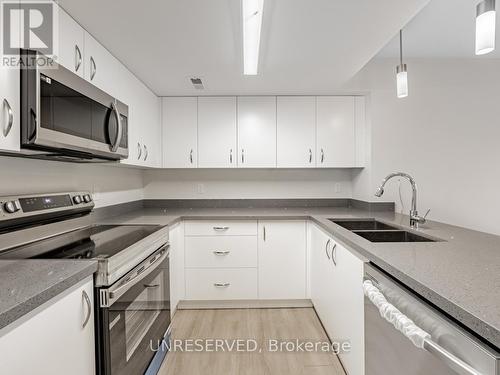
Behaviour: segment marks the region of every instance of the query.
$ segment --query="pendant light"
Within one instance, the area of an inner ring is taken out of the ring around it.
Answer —
[[[475,51],[476,55],[483,55],[492,52],[495,48],[495,26],[496,21],[495,0],[483,0],[476,6],[476,38]]]
[[[403,52],[402,33],[401,29],[399,33],[400,43],[400,64],[396,68],[397,77],[396,75],[397,83],[397,98],[403,98],[408,96],[408,85],[407,68],[406,64],[403,64]]]

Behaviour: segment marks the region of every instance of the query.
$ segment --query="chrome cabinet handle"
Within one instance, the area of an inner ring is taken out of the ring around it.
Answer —
[[[228,250],[223,251],[219,251],[215,250],[217,251],[213,251],[214,254],[218,256],[224,256],[229,254],[231,252]]]
[[[86,304],[87,308],[87,314],[82,326],[82,328],[85,328],[89,321],[92,313],[92,305],[89,297],[86,291],[84,289],[82,292],[82,296]]]
[[[149,154],[148,149],[146,145],[144,145],[144,161],[146,161],[148,157]]]
[[[328,248],[331,241],[332,240],[328,239],[325,245],[325,250],[327,258],[330,259],[330,256],[328,252]]]
[[[242,149],[242,155],[241,156],[242,164],[244,164],[245,157],[244,156],[244,149]]]
[[[215,226],[212,228],[216,231],[225,231],[229,229],[229,227],[227,226]]]
[[[321,152],[321,163],[325,162],[324,161],[324,151],[322,147]]]
[[[218,288],[225,288],[230,286],[230,283],[214,283],[214,286]]]
[[[157,288],[161,285],[157,284],[144,284],[143,286],[146,288]]]
[[[117,122],[117,128],[118,128],[115,140],[111,146],[111,151],[115,153],[118,149],[122,138],[122,134],[123,130],[121,120],[120,114],[117,107],[115,103],[112,103],[111,106]]]
[[[263,240],[266,241],[266,228],[267,227],[263,226]]]
[[[191,149],[190,152],[189,159],[191,164],[193,164],[193,149]]]
[[[142,147],[140,143],[139,142],[137,143],[138,153],[137,160],[140,160],[142,155]]]
[[[336,252],[337,244],[334,244],[333,248],[332,249],[332,253],[331,251],[332,256],[331,258],[334,265],[337,266],[336,256]]]
[[[93,80],[95,76],[96,72],[96,64],[94,59],[91,55],[90,60],[90,67],[91,69],[90,80]]]
[[[312,149],[309,149],[309,163],[312,163]]]
[[[4,129],[3,133],[6,138],[9,134],[12,128],[13,122],[13,112],[10,104],[7,99],[4,99],[3,103],[5,108],[7,109],[8,116],[8,120],[7,125]]]
[[[230,149],[230,158],[229,158],[231,165],[233,162],[233,151],[234,150]]]
[[[79,45],[75,45],[75,71],[77,72],[79,69],[81,65],[82,61],[82,55],[80,50],[78,46]]]

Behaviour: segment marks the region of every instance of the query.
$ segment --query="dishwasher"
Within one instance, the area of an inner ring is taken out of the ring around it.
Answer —
[[[365,375],[457,375],[500,375],[500,353],[485,344],[412,292],[372,265],[366,263],[363,286],[365,297]]]

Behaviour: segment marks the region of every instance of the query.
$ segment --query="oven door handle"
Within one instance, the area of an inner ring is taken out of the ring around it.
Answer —
[[[148,258],[132,271],[123,277],[126,281],[110,288],[100,290],[100,307],[109,307],[118,299],[135,285],[153,272],[163,261],[169,257],[169,243],[157,251],[155,255]]]
[[[384,319],[411,341],[417,348],[423,349],[435,356],[449,367],[459,374],[464,375],[483,375],[478,371],[450,352],[434,341],[429,333],[422,329],[393,305],[389,303],[383,294],[374,284],[371,280],[368,279],[363,282],[363,290],[366,297],[378,310],[382,318]]]

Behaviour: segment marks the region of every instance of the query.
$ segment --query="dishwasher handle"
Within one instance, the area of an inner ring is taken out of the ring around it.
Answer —
[[[484,375],[476,370],[462,360],[451,353],[434,341],[429,333],[420,328],[416,324],[393,305],[389,303],[381,291],[375,286],[371,280],[364,280],[363,285],[364,295],[373,303],[378,310],[382,318],[392,325],[413,343],[417,347],[427,351],[438,358],[457,373],[463,375]]]

